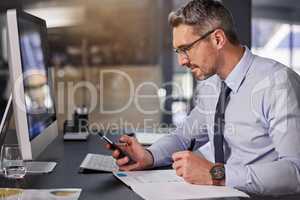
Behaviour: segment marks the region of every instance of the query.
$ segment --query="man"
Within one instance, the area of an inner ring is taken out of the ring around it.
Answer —
[[[300,77],[291,70],[276,61],[253,55],[247,47],[241,46],[235,32],[231,15],[220,2],[212,0],[193,0],[176,12],[170,14],[169,20],[173,30],[173,45],[178,56],[179,63],[189,68],[199,81],[199,93],[197,105],[182,125],[171,134],[163,138],[145,150],[134,138],[126,136],[121,137],[120,141],[128,144],[123,148],[134,162],[129,163],[129,157],[119,158],[120,152],[116,149],[112,154],[116,159],[121,170],[138,170],[171,164],[176,171],[177,175],[183,177],[185,181],[193,184],[220,185],[230,186],[251,193],[269,195],[288,194],[300,192]],[[196,148],[200,147],[210,141],[211,149],[215,159],[213,163],[189,151],[193,139],[196,139]]]

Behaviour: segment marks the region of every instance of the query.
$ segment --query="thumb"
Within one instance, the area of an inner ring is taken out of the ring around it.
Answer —
[[[132,137],[126,136],[128,135],[124,135],[118,140],[121,142],[129,144],[127,145],[132,145],[133,141],[134,141],[134,138]]]

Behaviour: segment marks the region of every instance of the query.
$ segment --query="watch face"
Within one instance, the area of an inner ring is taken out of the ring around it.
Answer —
[[[212,177],[212,179],[217,180],[221,180],[225,179],[225,170],[224,166],[219,165],[215,165],[210,171],[210,173]]]

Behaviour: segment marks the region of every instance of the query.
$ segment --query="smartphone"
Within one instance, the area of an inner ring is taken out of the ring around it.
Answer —
[[[98,132],[98,136],[107,143],[111,145],[111,149],[113,150],[117,150],[115,149],[119,150],[120,154],[119,157],[122,158],[126,156],[129,158],[129,162],[127,163],[132,164],[133,162],[133,161],[128,154],[121,149],[118,144],[115,143],[108,138],[103,134],[100,132]],[[124,145],[126,144],[125,142]]]

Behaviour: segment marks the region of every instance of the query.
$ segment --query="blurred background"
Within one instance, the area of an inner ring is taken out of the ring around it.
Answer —
[[[196,93],[197,81],[193,79],[191,73],[178,65],[176,56],[172,51],[172,35],[167,20],[168,13],[189,1],[183,0],[0,0],[0,106],[3,107],[10,92],[8,88],[7,43],[5,14],[7,9],[18,8],[44,19],[47,23],[48,34],[49,57],[54,77],[54,87],[59,123],[59,127],[62,128],[63,120],[71,118],[75,108],[82,106],[92,107],[91,102],[93,95],[97,95],[97,104],[90,114],[90,122],[100,123],[109,126],[113,123],[122,127],[129,123],[137,128],[155,128],[159,126],[174,126],[180,124],[194,106],[193,97]],[[272,58],[279,61],[300,73],[300,11],[300,0],[222,0],[234,16],[240,40],[257,54],[263,56]],[[109,113],[105,111],[117,111]],[[134,89],[132,94],[132,84]]]

